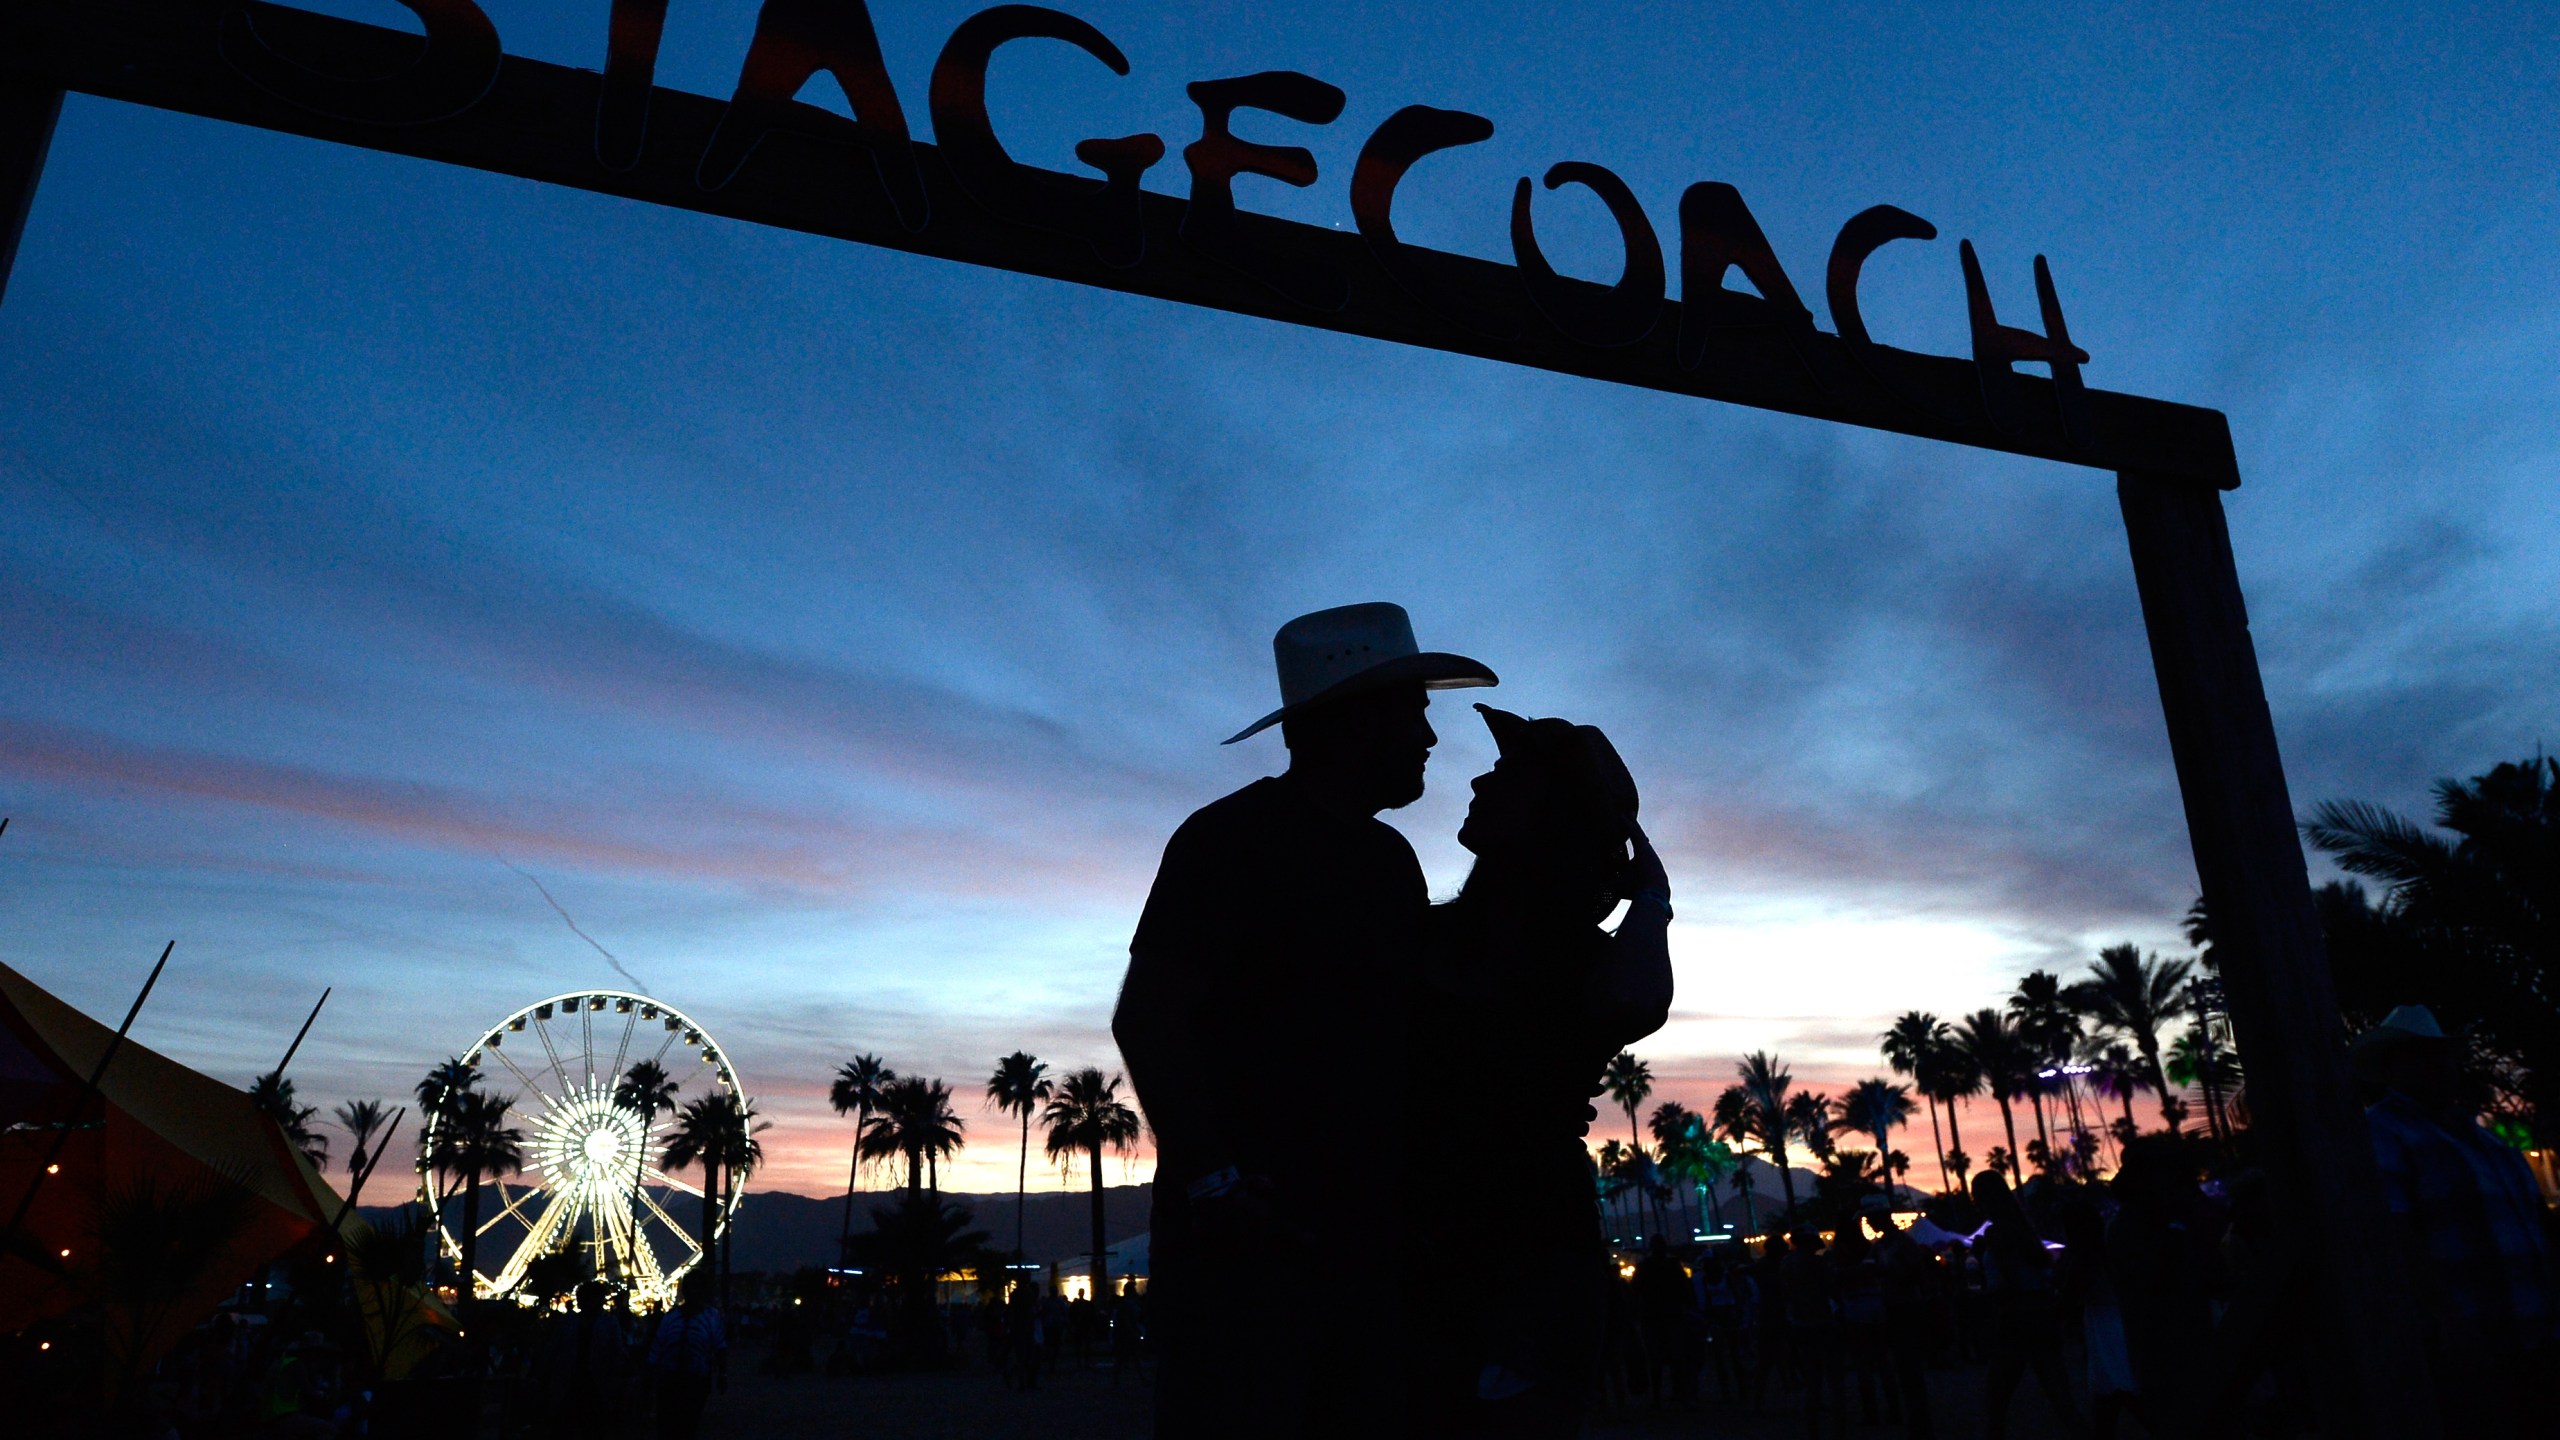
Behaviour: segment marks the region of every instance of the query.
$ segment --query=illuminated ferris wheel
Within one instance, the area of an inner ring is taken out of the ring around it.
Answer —
[[[740,1093],[727,1055],[698,1024],[665,1002],[627,992],[591,990],[556,996],[526,1007],[489,1029],[461,1058],[479,1074],[482,1091],[516,1096],[506,1122],[523,1131],[523,1172],[489,1181],[483,1195],[472,1287],[481,1298],[514,1292],[530,1267],[547,1256],[572,1255],[581,1275],[624,1286],[635,1309],[672,1305],[679,1282],[702,1259],[700,1187],[659,1168],[664,1142],[684,1105],[708,1096]],[[458,1268],[464,1217],[458,1198],[429,1191],[441,1250]],[[434,1114],[423,1137],[424,1153],[437,1154],[455,1120]],[[726,1230],[741,1200],[732,1188],[711,1221],[714,1240]],[[655,1070],[656,1084],[633,1086],[628,1078]]]

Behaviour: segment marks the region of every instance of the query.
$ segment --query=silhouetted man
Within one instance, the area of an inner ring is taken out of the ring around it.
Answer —
[[[1151,1244],[1151,1319],[1160,1348],[1158,1439],[1394,1435],[1405,1432],[1394,1230],[1406,1189],[1392,1169],[1396,1147],[1367,1143],[1357,1130],[1363,1096],[1404,1083],[1407,1021],[1429,896],[1410,844],[1375,816],[1419,799],[1435,734],[1426,718],[1427,690],[1494,685],[1494,673],[1473,659],[1419,651],[1401,607],[1367,603],[1293,619],[1273,641],[1283,705],[1226,743],[1281,725],[1290,766],[1194,813],[1171,839],[1136,935],[1113,1029],[1159,1144]]]

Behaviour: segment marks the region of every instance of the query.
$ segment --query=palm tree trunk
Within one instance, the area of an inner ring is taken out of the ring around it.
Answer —
[[[1924,1092],[1924,1098],[1932,1124],[1933,1146],[1941,1176],[1941,1193],[1945,1192],[1949,1184],[1946,1163],[1946,1150],[1939,1122],[1937,1098]]]
[[[641,1221],[642,1198],[645,1192],[645,1177],[649,1163],[647,1139],[657,1111],[645,1107],[642,1112],[641,1134],[642,1138],[640,1153],[635,1161],[631,1208],[633,1244],[635,1248],[644,1242],[639,1238],[642,1230]]]
[[[856,1140],[849,1163],[848,1186],[840,1228],[839,1247],[841,1253],[850,1236],[855,1196],[858,1183],[861,1138],[867,1119],[867,1106],[857,1106]]]
[[[1089,1147],[1091,1186],[1091,1224],[1093,1301],[1098,1306],[1106,1305],[1109,1294],[1106,1243],[1105,1208],[1101,1145],[1097,1143]]]
[[[2052,1145],[2051,1134],[2047,1121],[2042,1087],[2040,1083],[2037,1087],[2029,1092],[2040,1139],[2050,1160],[2052,1154]]]
[[[1782,1135],[1774,1146],[1775,1160],[1786,1201],[1786,1219],[1791,1225],[1795,1217],[1797,1205],[1788,1158],[1788,1152]]]
[[[910,1172],[908,1187],[911,1195],[922,1194],[922,1152],[920,1148],[911,1148],[907,1151],[910,1164]]]
[[[1026,1104],[1022,1110],[1022,1129],[1017,1191],[1017,1237],[1013,1259],[1018,1263],[1023,1260],[1027,1190],[1028,1127],[1031,1116],[1031,1108]]]
[[[716,1274],[717,1262],[715,1231],[714,1225],[718,1206],[719,1174],[716,1166],[707,1159],[703,1163],[704,1183],[701,1201],[700,1233],[701,1263]]]
[[[2164,1125],[2172,1125],[2171,1096],[2164,1069],[2156,1043],[2145,1048],[2144,1057],[2150,1069],[2163,1114]]]
[[[474,1297],[481,1176],[475,1167],[467,1176],[464,1197],[464,1221],[461,1240],[461,1270],[456,1288],[459,1303],[468,1304]]]
[[[1999,1104],[2009,1145],[2011,1172],[2013,1177],[2023,1177],[2023,1162],[2017,1143],[2010,1096],[2004,1095],[1994,1095]]]
[[[1889,1203],[1895,1198],[1891,1167],[1889,1161],[1888,1127],[1879,1129],[1873,1134],[1876,1140],[1879,1177],[1883,1192]]]

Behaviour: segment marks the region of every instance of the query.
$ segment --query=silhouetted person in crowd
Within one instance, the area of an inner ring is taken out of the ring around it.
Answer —
[[[599,1437],[619,1434],[623,1428],[622,1406],[632,1378],[630,1348],[611,1291],[599,1281],[588,1280],[575,1287],[575,1313],[553,1322],[549,1353],[545,1356],[543,1395],[552,1414],[551,1434],[566,1437]]]
[[[2529,1168],[2515,1150],[2478,1124],[2478,1096],[2465,1092],[2457,1044],[2424,1006],[2402,1006],[2355,1043],[2358,1073],[2382,1094],[2366,1114],[2405,1272],[2416,1287],[2448,1435],[2522,1435],[2552,1424],[2548,1385],[2555,1363],[2555,1286],[2551,1221]]]
[[[681,1285],[678,1308],[660,1314],[647,1358],[656,1383],[657,1429],[660,1440],[693,1440],[699,1433],[703,1413],[714,1384],[723,1380],[728,1337],[721,1312],[711,1301],[712,1277],[705,1267],[698,1267]]]
[[[1043,1356],[1043,1341],[1039,1294],[1029,1284],[1019,1285],[1005,1311],[1006,1371],[1017,1390],[1037,1389]]]
[[[2007,1433],[2008,1415],[2020,1378],[2030,1370],[2065,1429],[2077,1433],[2082,1426],[2061,1355],[2061,1312],[2054,1268],[2040,1235],[2034,1230],[2002,1175],[1985,1171],[1972,1182],[1972,1197],[1990,1228],[1974,1244],[1983,1269],[1990,1328],[1984,1419],[1986,1437],[1996,1440]]]
[[[2120,1416],[2133,1414],[2149,1433],[2159,1433],[2158,1421],[2143,1405],[2131,1359],[2124,1315],[2111,1264],[2105,1221],[2092,1194],[2079,1193],[2066,1202],[2062,1212],[2064,1248],[2059,1278],[2063,1307],[2079,1316],[2094,1440],[2113,1440]]]
[[[1158,1439],[1406,1435],[1404,1328],[1392,1253],[1405,1186],[1395,1146],[1345,1153],[1335,1108],[1308,1102],[1307,1087],[1356,1088],[1406,1073],[1428,891],[1410,844],[1376,815],[1418,800],[1435,734],[1425,714],[1428,690],[1495,684],[1494,673],[1473,659],[1420,651],[1401,607],[1369,603],[1293,619],[1273,641],[1283,705],[1229,742],[1279,724],[1291,758],[1285,775],[1259,780],[1190,816],[1169,842],[1135,936],[1113,1031],[1159,1143],[1152,1226],[1153,1317],[1160,1344]],[[1362,1274],[1363,1294],[1347,1303],[1328,1288],[1346,1265]]]
[[[2134,1399],[2109,1402],[2104,1398],[2124,1377],[2108,1376],[2104,1388],[2098,1383],[2103,1314],[2090,1335],[2093,1398],[2102,1425],[2110,1422],[2109,1410],[2128,1410],[2154,1434],[2171,1434],[2198,1403],[2193,1383],[2196,1337],[2213,1329],[2208,1235],[2198,1219],[2197,1166],[2178,1136],[2144,1136],[2127,1145],[2107,1190],[2119,1209],[2104,1227],[2103,1273],[2119,1318],[2122,1344]]]
[[[1894,1222],[1891,1202],[1882,1196],[1871,1196],[1861,1201],[1861,1214],[1879,1234],[1870,1254],[1877,1271],[1883,1314],[1885,1356],[1891,1391],[1910,1440],[1931,1440],[1933,1431],[1926,1375],[1927,1362],[1936,1344],[1940,1313],[1939,1261]]]
[[[1819,1416],[1831,1411],[1835,1432],[1845,1428],[1845,1415],[1839,1411],[1841,1363],[1833,1266],[1824,1259],[1819,1234],[1810,1228],[1798,1228],[1785,1237],[1785,1249],[1778,1259],[1785,1323],[1785,1352],[1789,1372],[1803,1388],[1810,1430],[1819,1430]]]
[[[1889,1372],[1882,1264],[1868,1235],[1862,1218],[1842,1225],[1826,1255],[1837,1318],[1836,1331],[1844,1391],[1856,1400],[1861,1424],[1873,1426],[1880,1420],[1900,1422],[1900,1396]],[[1878,1224],[1891,1230],[1889,1214]]]
[[[1495,768],[1473,781],[1474,799],[1457,838],[1477,859],[1457,898],[1432,910],[1424,995],[1415,1023],[1414,1062],[1420,1074],[1504,1074],[1504,1104],[1460,1109],[1421,1137],[1425,1173],[1471,1176],[1470,1202],[1430,1226],[1435,1278],[1418,1316],[1416,1353],[1429,1429],[1468,1436],[1571,1435],[1599,1373],[1615,1276],[1593,1203],[1595,1174],[1584,1143],[1602,1070],[1614,1054],[1663,1025],[1673,994],[1666,935],[1670,914],[1668,879],[1637,823],[1638,789],[1618,753],[1599,729],[1478,706],[1500,752]],[[1675,1262],[1657,1253],[1639,1279],[1642,1337],[1666,1360],[1687,1305],[1688,1287]],[[1623,899],[1629,911],[1614,933],[1600,926]]]
[[[1115,1388],[1125,1375],[1137,1373],[1142,1363],[1145,1332],[1144,1305],[1132,1282],[1124,1280],[1108,1313],[1113,1377]]]

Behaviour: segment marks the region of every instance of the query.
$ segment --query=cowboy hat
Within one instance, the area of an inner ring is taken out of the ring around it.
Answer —
[[[1272,643],[1283,705],[1221,743],[1233,744],[1316,705],[1398,684],[1419,683],[1426,691],[1497,685],[1496,674],[1480,662],[1455,654],[1419,651],[1407,612],[1401,606],[1383,602],[1344,606],[1300,616],[1281,627]]]

